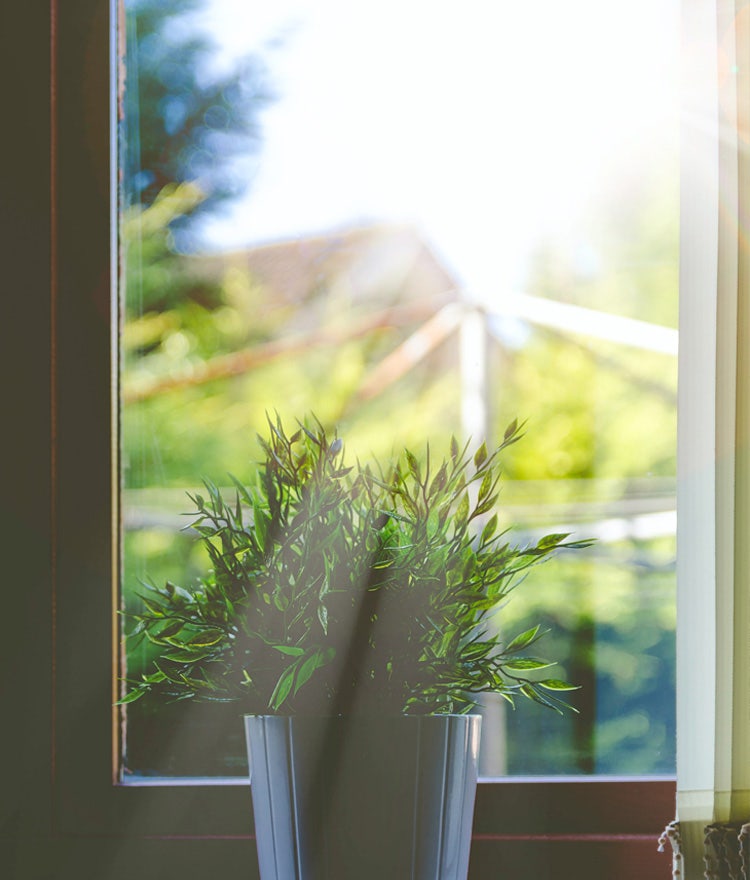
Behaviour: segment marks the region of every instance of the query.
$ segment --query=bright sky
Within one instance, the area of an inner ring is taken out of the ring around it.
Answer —
[[[209,236],[214,247],[230,249],[248,244],[320,232],[367,220],[413,221],[470,289],[484,291],[520,283],[526,254],[546,234],[565,235],[590,195],[643,144],[658,143],[675,130],[678,0],[537,0],[527,4],[502,0],[376,0],[212,0],[205,20],[231,55],[261,51],[279,98],[261,117],[264,147],[250,195],[225,220],[214,223]]]

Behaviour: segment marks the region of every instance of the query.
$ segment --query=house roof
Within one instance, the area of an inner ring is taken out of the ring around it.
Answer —
[[[456,297],[456,281],[412,225],[375,224],[338,230],[322,235],[290,239],[199,259],[212,274],[233,267],[247,270],[277,306],[309,304],[325,299],[329,308],[332,301],[350,308],[369,311],[425,301],[433,312]]]

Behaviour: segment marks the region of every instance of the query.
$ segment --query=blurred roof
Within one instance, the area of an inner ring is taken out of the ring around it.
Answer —
[[[230,266],[249,270],[254,279],[265,288],[277,305],[295,305],[324,298],[329,308],[332,302],[351,308],[380,309],[395,305],[429,302],[431,312],[456,299],[456,281],[415,229],[409,225],[380,224],[345,229],[318,236],[297,238],[199,258],[212,272],[225,272]]]

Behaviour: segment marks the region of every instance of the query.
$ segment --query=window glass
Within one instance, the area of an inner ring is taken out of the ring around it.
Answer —
[[[518,542],[547,530],[597,537],[595,548],[538,567],[502,612],[500,627],[514,633],[540,621],[550,629],[540,652],[561,662],[559,675],[582,685],[572,699],[579,712],[561,717],[529,703],[510,710],[490,699],[484,709],[483,775],[666,774],[674,772],[674,577],[678,185],[676,88],[678,0],[577,0],[523,4],[316,0],[126,0],[125,96],[120,137],[122,604],[125,613],[141,609],[142,582],[191,583],[209,563],[183,516],[203,476],[226,485],[228,471],[251,481],[268,412],[291,424],[311,413],[344,436],[350,458],[384,457],[404,446],[447,451],[451,434],[499,442],[510,420],[525,420],[526,436],[505,455],[501,516]],[[124,708],[123,776],[239,776],[246,772],[241,726],[235,707],[177,704],[157,710],[140,700]],[[125,675],[136,678],[150,668],[154,652],[147,642],[126,650]]]

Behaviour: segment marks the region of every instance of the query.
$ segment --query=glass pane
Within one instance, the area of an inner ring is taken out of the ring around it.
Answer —
[[[278,412],[288,426],[311,413],[344,436],[349,459],[383,458],[404,446],[446,453],[451,434],[498,443],[511,419],[526,420],[525,438],[505,454],[501,517],[517,542],[555,530],[598,539],[592,550],[559,557],[532,572],[497,620],[502,636],[541,622],[550,629],[539,652],[561,663],[555,674],[582,685],[571,698],[580,712],[561,717],[527,701],[512,711],[496,698],[486,700],[482,760],[483,774],[661,774],[674,772],[674,555],[678,187],[676,98],[677,0],[581,0],[512,4],[473,0],[458,4],[284,0],[126,0],[126,83],[121,135],[121,312],[122,605],[127,613],[143,610],[144,583],[194,583],[210,563],[183,516],[204,477],[228,486],[228,471],[251,482],[268,413]],[[237,707],[178,703],[157,710],[142,700],[126,706],[123,776],[234,776],[247,772]],[[127,648],[126,675],[135,679],[151,669],[156,649],[146,641]]]

